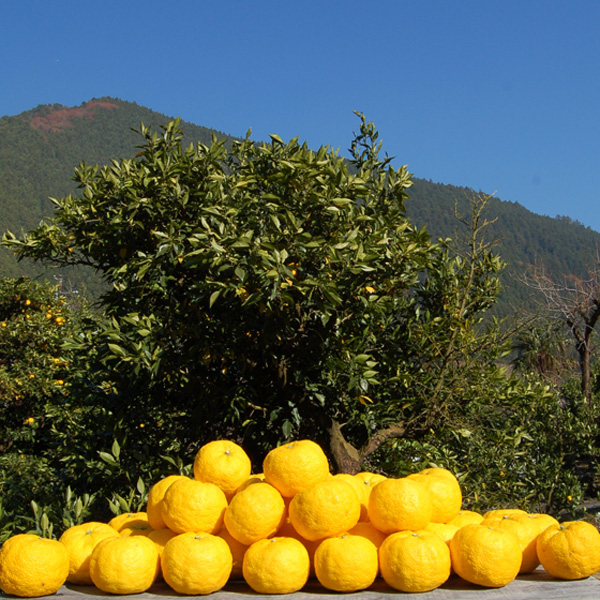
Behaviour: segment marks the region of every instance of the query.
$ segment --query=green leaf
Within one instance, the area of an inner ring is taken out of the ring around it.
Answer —
[[[211,308],[215,302],[216,302],[219,297],[221,293],[221,290],[217,290],[211,294],[209,301],[209,308]]]
[[[113,442],[111,450],[112,454],[115,458],[115,459],[119,459],[120,453],[120,446],[116,438]]]
[[[342,207],[346,206],[351,205],[355,202],[354,201],[348,198],[335,198],[331,200],[336,206]]]
[[[115,356],[125,357],[127,354],[125,350],[120,346],[116,344],[112,343],[107,343],[108,347],[112,354],[117,355]]]
[[[342,303],[342,301],[339,295],[334,291],[329,288],[325,287],[322,290],[322,292],[329,301],[334,304],[338,305]]]
[[[101,451],[98,452],[98,453],[101,459],[108,464],[112,466],[117,466],[117,462],[113,456],[109,453]]]

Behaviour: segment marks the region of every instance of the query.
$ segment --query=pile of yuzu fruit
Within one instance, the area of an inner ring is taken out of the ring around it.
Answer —
[[[89,522],[66,529],[58,541],[23,533],[9,538],[0,549],[0,588],[7,594],[29,597],[53,594],[67,581],[75,585],[93,585],[106,594],[134,594],[148,590],[156,580],[164,580],[176,593],[193,595],[215,593],[231,579],[242,579],[258,594],[294,593],[302,588],[312,576],[327,590],[350,593],[370,587],[379,576],[393,589],[403,592],[425,592],[440,586],[453,574],[482,587],[501,587],[512,581],[518,574],[531,572],[541,565],[551,576],[563,579],[583,579],[600,570],[600,533],[585,521],[561,523],[547,514],[530,514],[518,509],[497,510],[482,514],[462,509],[462,492],[457,478],[445,468],[429,468],[402,478],[389,478],[373,473],[332,475],[323,448],[309,440],[294,441],[272,449],[265,457],[262,474],[251,475],[251,462],[243,449],[230,440],[216,440],[200,448],[193,464],[194,478],[173,474],[155,482],[149,492],[146,511],[117,515],[109,523]]]

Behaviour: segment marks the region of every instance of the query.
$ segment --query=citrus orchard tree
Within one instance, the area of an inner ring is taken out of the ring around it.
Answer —
[[[23,516],[31,512],[28,500],[35,500],[42,505],[50,502],[68,486],[69,468],[61,460],[76,430],[81,427],[80,408],[73,405],[71,393],[81,376],[82,366],[76,355],[63,347],[64,338],[78,334],[87,311],[81,302],[73,303],[72,299],[60,293],[59,287],[21,277],[20,279],[0,279],[0,539],[3,531],[23,523]]]
[[[425,230],[416,229],[406,218],[404,206],[411,180],[406,167],[394,168],[389,157],[381,158],[377,130],[360,115],[360,130],[352,142],[349,162],[327,147],[314,151],[294,139],[287,143],[272,134],[270,143],[256,145],[247,138],[227,148],[223,142],[183,147],[177,121],[167,125],[160,136],[141,126],[142,145],[136,158],[117,161],[100,169],[82,164],[75,172],[80,194],[54,200],[56,215],[19,239],[8,232],[3,241],[19,255],[61,265],[83,264],[96,268],[110,288],[101,300],[107,320],[84,331],[70,347],[88,356],[103,383],[87,387],[89,402],[111,416],[113,432],[126,422],[130,436],[139,439],[137,458],[166,450],[190,454],[199,442],[226,436],[240,441],[259,465],[266,448],[291,437],[315,439],[327,448],[337,470],[355,472],[368,465],[382,445],[393,439],[421,439],[442,427],[455,430],[464,422],[476,388],[480,404],[497,404],[498,372],[494,362],[504,345],[496,323],[483,328],[482,317],[498,295],[501,261],[483,239],[485,198],[473,198],[471,215],[463,218],[465,240],[432,242]],[[485,377],[494,378],[494,388],[486,388]]]

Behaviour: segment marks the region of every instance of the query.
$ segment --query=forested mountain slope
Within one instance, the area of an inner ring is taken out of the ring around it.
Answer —
[[[143,123],[157,129],[173,118],[133,103],[106,97],[92,100],[72,109],[61,105],[43,105],[15,116],[0,118],[0,231],[8,229],[16,233],[33,227],[53,210],[48,196],[60,197],[74,191],[73,170],[81,161],[90,164],[106,164],[113,158],[133,157],[141,140],[132,130]],[[488,235],[499,240],[498,252],[509,264],[504,280],[505,290],[499,304],[499,314],[510,312],[512,307],[532,306],[531,291],[520,282],[520,276],[532,264],[543,265],[557,279],[567,274],[584,275],[589,261],[595,257],[600,243],[600,234],[566,218],[553,218],[536,215],[519,204],[493,198],[487,218],[497,218]],[[468,199],[474,192],[469,189],[436,183],[415,177],[406,206],[411,220],[420,227],[424,225],[433,237],[454,237],[459,224],[454,215],[455,205],[462,214],[468,215]],[[0,249],[0,277],[41,273],[40,269],[25,263],[18,264],[5,249]],[[226,134],[182,121],[185,142],[210,142],[213,133],[226,138]],[[61,274],[72,280],[75,286],[84,286],[94,291],[98,284],[91,274]],[[397,158],[410,165],[410,155]]]
[[[0,234],[9,229],[15,233],[35,227],[43,217],[51,215],[52,205],[48,198],[63,196],[75,191],[75,184],[72,180],[74,168],[81,162],[103,165],[114,159],[131,157],[137,152],[136,148],[143,140],[131,129],[138,129],[141,123],[151,126],[156,130],[174,118],[135,104],[112,98],[98,98],[71,108],[60,105],[42,105],[18,115],[0,118]],[[41,269],[29,263],[18,263],[6,249],[0,248],[0,277],[42,273]],[[210,143],[213,133],[228,138],[224,133],[188,123],[181,122],[186,140]],[[92,274],[62,274],[73,279],[76,286],[84,281],[87,288],[95,291],[97,283]]]
[[[486,219],[495,221],[488,229],[486,238],[497,241],[497,252],[508,264],[503,279],[504,291],[499,303],[499,314],[505,314],[514,309],[535,310],[537,303],[532,296],[532,292],[522,281],[524,274],[534,266],[541,268],[558,281],[565,276],[586,277],[588,267],[597,258],[600,247],[600,233],[566,217],[551,218],[533,213],[518,203],[507,202],[493,196],[490,201]],[[411,197],[407,204],[407,211],[413,223],[425,227],[433,238],[458,237],[462,228],[454,213],[469,217],[469,199],[476,193],[471,189],[435,183],[421,179],[414,179],[414,185],[409,192]]]

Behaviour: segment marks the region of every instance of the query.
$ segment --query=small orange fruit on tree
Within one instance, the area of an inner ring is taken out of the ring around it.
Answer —
[[[560,579],[571,580],[586,578],[600,570],[600,534],[594,526],[584,521],[572,521],[559,524],[551,525],[541,533],[537,539],[537,550],[540,561],[545,570],[552,576]]]
[[[446,543],[437,535],[431,532],[422,531],[399,531],[388,536],[381,545],[379,549],[379,559],[381,574],[386,583],[395,589],[404,592],[424,592],[432,590],[440,586],[449,578],[451,571],[450,551]]]
[[[263,462],[263,471],[265,480],[279,490],[283,497],[290,498],[305,488],[326,479],[330,476],[329,462],[321,447],[316,443],[310,440],[300,440],[287,443],[272,449],[268,452]]]
[[[230,577],[233,561],[231,552],[227,543],[223,538],[203,532],[187,532],[170,539],[165,546],[162,556],[162,572],[166,583],[178,593],[190,595],[209,594],[217,591],[223,587]]]
[[[57,592],[65,582],[69,573],[69,557],[66,547],[58,541],[39,537],[33,534],[18,534],[11,537],[4,542],[0,551],[0,589],[7,594],[24,597],[33,597],[49,595]]]

